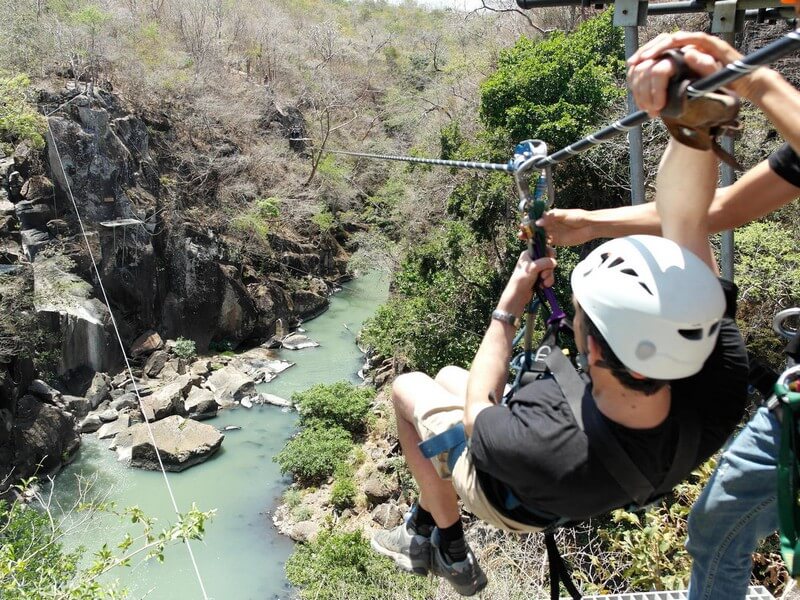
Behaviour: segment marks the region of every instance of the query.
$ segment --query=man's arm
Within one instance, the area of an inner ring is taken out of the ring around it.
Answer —
[[[464,417],[464,423],[467,436],[471,435],[473,426],[478,414],[484,409],[494,405],[501,398],[508,379],[508,367],[513,339],[517,329],[510,324],[492,318],[470,368]],[[533,286],[541,275],[545,287],[554,284],[552,271],[556,265],[553,258],[543,258],[533,261],[526,250],[519,258],[514,270],[498,303],[497,308],[518,317],[523,313],[532,296]]]
[[[701,76],[709,75],[724,65],[739,59],[743,56],[728,43],[714,36],[699,32],[677,32],[669,34],[662,34],[643,46],[628,59],[629,71],[629,82],[638,106],[653,116],[659,113],[666,103],[667,82],[674,73],[674,66],[671,61],[659,60],[660,56],[668,49],[684,49],[686,64]],[[750,100],[762,109],[784,138],[796,152],[800,152],[800,130],[797,126],[796,117],[800,112],[800,93],[777,72],[766,67],[761,67],[750,74],[731,83],[730,87],[741,96]]]
[[[746,173],[732,185],[717,189],[708,213],[708,227],[710,234],[734,228],[762,217],[792,201],[800,195],[800,188],[793,185],[770,168],[769,163],[765,160]],[[612,238],[636,234],[661,235],[661,224],[654,202],[639,205],[589,211],[581,209],[553,209],[537,221],[537,225],[545,228],[554,245],[568,246],[581,244],[596,238]]]
[[[718,269],[708,238],[709,231],[707,221],[709,207],[714,195],[717,177],[718,161],[716,155],[712,152],[692,149],[671,139],[660,163],[656,183],[656,207],[661,220],[662,235],[695,254],[717,274]]]

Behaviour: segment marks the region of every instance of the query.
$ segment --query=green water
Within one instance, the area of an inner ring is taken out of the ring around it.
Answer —
[[[288,483],[271,458],[280,451],[295,427],[296,415],[271,406],[225,410],[208,423],[215,426],[238,425],[243,429],[227,432],[221,449],[213,458],[182,473],[168,474],[180,510],[185,511],[194,501],[201,510],[217,509],[203,541],[192,545],[208,596],[216,600],[266,600],[293,596],[282,570],[294,544],[276,533],[270,516]],[[260,390],[288,398],[292,393],[319,383],[329,383],[345,379],[358,382],[356,374],[364,361],[353,338],[363,322],[388,295],[388,282],[374,273],[349,282],[345,289],[333,296],[329,311],[304,325],[307,335],[322,345],[318,348],[281,352],[281,357],[297,363],[270,383],[260,386]],[[76,474],[97,477],[96,490],[109,490],[109,498],[121,506],[138,505],[161,522],[172,522],[174,515],[161,473],[130,469],[117,462],[115,453],[107,449],[108,440],[99,441],[93,436],[84,436],[79,458],[56,479],[56,499],[65,507],[77,494]],[[133,598],[166,599],[203,598],[186,547],[176,544],[167,551],[165,563],[149,562],[115,572],[122,586],[129,589]],[[118,543],[128,527],[104,516],[70,537],[68,545],[85,545],[91,553],[103,542]]]

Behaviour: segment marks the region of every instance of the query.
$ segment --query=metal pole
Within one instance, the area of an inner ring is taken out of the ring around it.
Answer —
[[[721,252],[722,276],[729,281],[734,281],[734,230],[727,230],[722,233],[721,240]],[[736,175],[732,166],[723,162],[721,166],[721,186],[726,187],[732,185],[736,180]],[[734,151],[734,139],[730,136],[724,136],[721,141],[721,147],[733,156]],[[720,38],[734,46],[735,42],[735,34],[734,32],[720,34]]]
[[[645,203],[645,190],[642,137],[642,125],[637,125],[628,132],[629,141],[631,198],[631,204],[636,205]],[[638,26],[624,26],[625,57],[629,58],[639,47]],[[631,89],[628,87],[627,96],[628,111],[633,114],[637,110]]]
[[[735,33],[741,26],[744,14],[738,0],[720,0],[715,3],[712,21],[712,32],[716,34],[724,41],[735,47]],[[722,233],[721,240],[720,257],[722,276],[729,281],[734,281],[734,233],[732,229]],[[721,187],[731,186],[736,180],[734,169],[724,162],[721,166]],[[732,155],[734,150],[733,137],[725,136],[721,141],[721,147]]]

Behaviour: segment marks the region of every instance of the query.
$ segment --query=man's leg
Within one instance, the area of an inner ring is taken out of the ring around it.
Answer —
[[[717,468],[692,509],[689,517],[687,547],[693,559],[689,596],[689,600],[737,600],[745,598],[752,568],[752,554],[759,541],[777,529],[776,468],[780,439],[780,425],[772,413],[761,407],[723,453]]]
[[[414,407],[417,400],[422,399],[429,401],[442,398],[445,402],[448,396],[453,396],[447,389],[423,373],[408,373],[398,377],[393,384],[392,395],[397,424],[398,437],[408,466],[420,490],[419,505],[432,514],[437,526],[441,529],[448,527],[460,520],[457,495],[451,482],[440,478],[431,461],[423,456],[418,445],[422,440],[416,429],[414,421]],[[457,405],[459,398],[455,397],[452,402]]]
[[[422,440],[415,423],[414,412],[417,401],[423,401],[433,406],[452,407],[463,407],[468,372],[456,367],[446,367],[433,379],[421,373],[403,374],[393,384],[392,396],[397,424],[398,437],[410,470],[420,490],[420,497],[407,522],[390,531],[380,532],[373,537],[372,546],[374,550],[393,559],[400,567],[423,575],[430,570],[448,580],[461,595],[473,595],[485,587],[487,581],[464,537],[458,506],[458,497],[451,482],[440,478],[431,461],[423,456],[417,444]],[[427,543],[427,564],[423,563],[422,556]]]

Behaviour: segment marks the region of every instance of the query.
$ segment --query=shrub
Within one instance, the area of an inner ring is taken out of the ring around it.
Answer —
[[[298,407],[301,425],[313,421],[319,421],[331,426],[337,426],[355,434],[361,433],[365,430],[368,423],[369,412],[375,396],[375,391],[366,387],[358,387],[348,382],[343,381],[331,384],[319,384],[304,391],[292,395],[292,400]]]
[[[297,435],[288,442],[282,451],[273,458],[279,465],[282,473],[291,475],[303,485],[318,485],[333,473],[337,465],[345,459],[353,446],[350,434],[340,427],[320,422],[311,422]]]
[[[360,531],[346,533],[330,531],[322,531],[313,542],[300,545],[286,563],[286,574],[291,583],[301,588],[299,594],[301,599],[334,600],[376,600],[388,598],[402,598],[421,600],[434,597],[438,582],[432,579],[421,578],[398,571],[392,562],[374,553]]]
[[[189,359],[196,355],[196,345],[194,341],[180,336],[175,342],[173,349],[174,354],[180,358]]]
[[[12,75],[0,71],[0,140],[10,143],[14,143],[24,140],[29,140],[35,148],[40,149],[44,147],[44,136],[47,126],[45,119],[35,111],[33,107],[28,103],[26,96],[30,83],[28,77],[22,74]]]
[[[330,503],[336,510],[341,511],[347,508],[354,506],[355,498],[358,491],[353,476],[353,470],[350,464],[342,463],[335,469],[335,480],[331,488]]]

